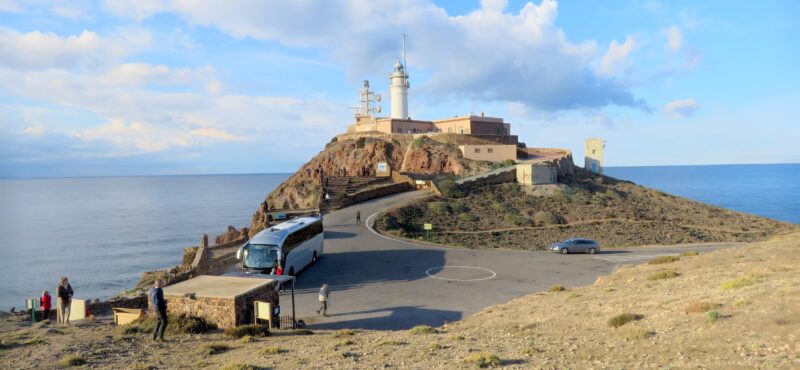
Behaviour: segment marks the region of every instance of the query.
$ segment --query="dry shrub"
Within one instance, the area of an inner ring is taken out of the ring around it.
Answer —
[[[59,365],[62,367],[66,367],[81,366],[87,363],[87,362],[82,356],[76,355],[71,355],[73,356],[68,356],[63,358],[59,361]]]
[[[750,274],[733,279],[724,283],[720,285],[720,289],[725,290],[739,289],[748,286],[753,285],[757,283],[762,279],[763,275],[761,274]]]
[[[399,346],[408,344],[408,342],[400,340],[386,340],[379,343],[380,346]]]
[[[250,325],[245,325],[234,327],[229,327],[224,330],[224,335],[229,337],[236,338],[241,338],[247,336],[255,337],[260,336],[265,336],[269,335],[268,327],[260,325],[252,324]]]
[[[465,362],[470,364],[475,365],[481,368],[498,367],[502,365],[502,362],[498,356],[492,353],[484,352],[482,353],[477,353],[469,355],[465,358]]]
[[[253,365],[245,364],[231,364],[222,368],[222,370],[257,370],[260,368]]]
[[[681,256],[696,256],[700,254],[699,252],[695,251],[687,251],[682,253],[681,252]]]
[[[686,306],[685,311],[686,314],[695,313],[701,313],[709,311],[721,307],[722,304],[699,301],[693,302]]]
[[[207,343],[200,345],[197,349],[197,353],[204,355],[214,355],[226,351],[231,348],[227,344],[221,343]]]
[[[635,321],[641,320],[644,316],[639,314],[623,313],[612,318],[607,322],[608,326],[613,328],[617,328],[630,322]]]
[[[438,333],[436,329],[430,326],[424,325],[419,325],[409,329],[409,331],[408,332],[412,334],[433,334]]]
[[[674,262],[679,260],[680,258],[677,256],[667,255],[663,255],[665,256],[659,256],[649,261],[648,264],[653,265],[664,264]]]
[[[554,285],[547,291],[552,292],[561,292],[566,290],[566,288],[560,285]]]
[[[647,329],[641,328],[629,328],[631,329],[625,330],[621,333],[623,337],[627,340],[647,339],[652,337],[656,335],[655,331]]]
[[[259,353],[263,355],[270,355],[279,354],[284,352],[286,351],[278,347],[265,347],[261,349],[260,348]]]
[[[652,274],[647,277],[647,279],[653,281],[665,279],[674,278],[678,276],[680,276],[680,274],[674,270],[664,270]]]
[[[348,337],[353,336],[355,335],[355,331],[351,329],[341,329],[343,330],[339,330],[333,334],[333,337],[338,338]]]

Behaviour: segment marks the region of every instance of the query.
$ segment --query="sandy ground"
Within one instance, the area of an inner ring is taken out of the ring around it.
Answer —
[[[0,327],[3,348],[0,352],[0,368],[58,368],[58,361],[68,356],[81,356],[92,368],[216,368],[244,364],[260,368],[420,368],[475,368],[477,355],[496,356],[500,366],[508,368],[742,368],[800,368],[800,256],[800,232],[766,241],[693,256],[682,256],[679,261],[663,264],[626,267],[598,280],[594,285],[560,291],[531,294],[504,304],[488,308],[469,318],[437,328],[425,334],[412,331],[315,331],[313,335],[295,335],[291,332],[277,332],[249,343],[225,338],[221,333],[172,337],[167,343],[153,344],[145,334],[125,335],[105,321],[99,320],[65,328],[20,322],[13,318],[4,318]],[[200,354],[197,349],[207,343],[222,343],[230,347],[215,355]],[[615,329],[609,326],[609,319],[627,312],[638,318]],[[699,303],[707,303],[715,313],[685,311]],[[674,271],[678,276],[653,280],[655,275],[665,271]]]

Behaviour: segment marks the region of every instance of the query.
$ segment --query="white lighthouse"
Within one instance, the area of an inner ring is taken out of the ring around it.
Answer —
[[[409,77],[404,65],[405,63],[405,35],[403,35],[403,63],[398,60],[394,67],[394,71],[390,75],[391,110],[391,118],[396,119],[409,119],[408,108],[408,89],[410,85],[408,81]]]

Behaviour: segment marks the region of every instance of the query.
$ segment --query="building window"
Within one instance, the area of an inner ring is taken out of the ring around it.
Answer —
[[[493,148],[487,148],[487,153],[493,153]]]
[[[480,153],[480,149],[479,148],[475,148],[474,151],[476,153]]]
[[[592,154],[595,154],[596,152],[597,151],[593,149],[592,152]]]

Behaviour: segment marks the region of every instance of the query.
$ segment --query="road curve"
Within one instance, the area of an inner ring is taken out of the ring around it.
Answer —
[[[330,329],[343,328],[398,330],[424,324],[435,326],[462,319],[488,306],[499,304],[529,293],[545,290],[554,285],[575,286],[592,284],[598,276],[607,275],[620,263],[640,263],[658,255],[679,253],[681,249],[674,247],[639,249],[622,249],[596,255],[562,255],[546,252],[494,250],[478,250],[420,245],[379,235],[366,226],[367,219],[382,211],[425,197],[426,192],[406,192],[368,201],[325,215],[325,250],[321,260],[298,273],[296,289],[297,318],[305,320],[310,328]],[[323,283],[328,283],[332,289],[329,300],[328,318],[319,316],[315,312],[318,307],[317,292]],[[285,313],[290,307],[290,297],[283,295],[281,301]],[[362,224],[355,224],[356,210],[361,212]],[[709,245],[696,248],[700,250],[718,247],[723,245]]]

